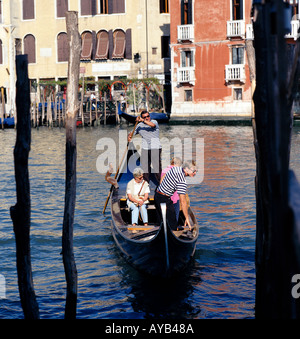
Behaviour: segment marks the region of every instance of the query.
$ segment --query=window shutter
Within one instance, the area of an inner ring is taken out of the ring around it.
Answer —
[[[68,0],[57,0],[56,3],[57,13],[57,17],[65,17],[66,10],[67,12],[68,10]]]
[[[170,47],[169,49],[170,37],[168,36],[162,36],[161,39],[161,58],[169,58],[170,56]]]
[[[26,35],[24,39],[24,54],[27,54],[28,56],[28,63],[35,63],[36,61],[35,44],[35,37],[32,35]]]
[[[232,48],[232,52],[231,50],[232,54],[232,64],[237,64],[237,49],[236,48]]]
[[[192,24],[193,22],[193,5],[192,0],[188,0],[188,24]]]
[[[97,44],[97,39],[96,32],[94,31],[92,31],[92,57],[94,61],[95,59]]]
[[[82,16],[87,15],[92,15],[92,0],[81,0],[81,14]]]
[[[114,14],[121,13],[125,13],[125,0],[109,0],[108,3],[108,14]]]
[[[114,8],[114,13],[125,13],[125,0],[113,0],[114,2],[115,10]]]
[[[35,5],[34,0],[23,0],[23,20],[27,20],[34,19],[34,13]]]
[[[2,44],[2,40],[0,40],[0,64],[3,64],[3,51],[2,53],[3,48]]]
[[[120,59],[124,58],[125,48],[125,34],[123,31],[119,30],[118,30],[114,32],[114,48],[112,56],[113,59]]]
[[[164,8],[163,7],[163,1],[165,0],[159,0],[160,4],[160,13],[163,13]]]
[[[97,49],[96,51],[95,60],[103,60],[107,59],[108,55],[109,47],[109,36],[108,32],[104,31],[100,31],[97,35]]]
[[[191,52],[191,62],[190,66],[193,67],[194,67],[195,63],[194,62],[195,57],[193,49]]]
[[[114,1],[110,0],[108,2],[108,14],[113,14],[113,2]]]
[[[185,51],[182,51],[181,54],[181,67],[186,67],[186,55]]]
[[[110,29],[108,33],[109,35],[109,59],[112,59],[112,57],[114,46],[113,31],[111,30]]]
[[[125,54],[125,58],[131,60],[132,60],[132,31],[131,29],[127,29],[126,31],[126,35],[125,37],[126,41]]]
[[[181,0],[181,25],[184,25],[185,24],[184,19],[184,0]]]
[[[97,7],[96,0],[91,0],[91,13],[92,15],[96,15],[97,13]]]
[[[244,0],[240,0],[240,20],[243,20],[243,4]]]
[[[69,47],[67,39],[67,33],[60,33],[57,37],[57,54],[58,52],[57,58],[58,62],[63,62],[68,61],[69,51]]]
[[[239,54],[238,58],[239,64],[244,64],[244,49],[245,48],[241,47],[239,48],[238,49],[238,54]]]
[[[84,32],[82,35],[82,45],[81,60],[91,60],[92,50],[92,34],[89,32]]]

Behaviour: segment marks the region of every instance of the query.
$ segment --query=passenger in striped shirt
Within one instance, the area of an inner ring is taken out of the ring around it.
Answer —
[[[167,221],[170,226],[172,230],[177,230],[178,223],[176,217],[174,206],[171,197],[176,190],[178,194],[181,206],[184,215],[186,219],[185,224],[189,225],[189,229],[191,229],[186,198],[187,185],[185,177],[188,176],[194,177],[197,171],[195,163],[193,161],[184,163],[182,167],[176,166],[172,167],[166,174],[160,185],[158,186],[154,196],[154,199],[159,223],[161,223],[162,219],[160,204],[162,203],[166,203],[167,210],[166,213]]]
[[[162,148],[159,137],[159,126],[157,120],[151,120],[149,112],[143,110],[137,120],[139,123],[136,128],[134,132],[128,135],[128,141],[130,142],[135,134],[140,134],[142,138],[141,165],[144,172],[144,179],[149,182],[150,178],[151,166],[152,163],[154,173],[158,183],[160,182],[160,178],[162,169],[161,160],[161,156]]]

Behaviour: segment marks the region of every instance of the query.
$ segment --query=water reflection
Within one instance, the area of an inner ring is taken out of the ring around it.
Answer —
[[[202,183],[188,186],[191,204],[201,228],[193,264],[180,278],[167,282],[149,279],[138,273],[121,258],[114,244],[110,229],[110,206],[108,205],[105,216],[101,213],[110,187],[102,174],[97,172],[96,163],[99,153],[96,149],[97,142],[105,137],[110,137],[118,143],[119,139],[118,130],[133,128],[123,125],[119,127],[110,126],[80,129],[77,135],[77,190],[74,233],[75,256],[79,280],[78,313],[79,318],[223,318],[254,318],[255,282],[255,193],[254,188],[255,162],[252,127],[161,126],[161,136],[168,138],[204,138],[204,179]],[[61,233],[63,220],[65,168],[65,130],[41,128],[32,130],[32,141],[29,166],[32,205],[31,226],[33,276],[42,318],[64,318],[65,281],[61,254]],[[16,203],[13,158],[15,130],[0,131],[0,169],[1,173],[0,182],[0,273],[6,277],[8,300],[0,300],[0,318],[22,318],[22,313],[19,301],[15,263],[15,247],[13,230],[8,208]],[[300,178],[300,127],[293,130],[293,142],[291,152],[291,166]]]
[[[201,311],[200,306],[191,304],[190,299],[192,298],[194,289],[193,286],[196,282],[199,284],[201,280],[199,276],[196,277],[191,274],[193,272],[195,263],[191,263],[189,268],[180,276],[172,279],[167,279],[151,278],[140,273],[130,266],[120,257],[117,264],[123,266],[122,275],[121,288],[128,289],[128,297],[127,301],[131,303],[133,310],[140,318],[147,319],[187,319],[196,318]]]

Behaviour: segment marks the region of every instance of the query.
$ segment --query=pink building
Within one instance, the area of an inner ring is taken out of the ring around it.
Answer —
[[[171,0],[170,5],[170,16],[171,20],[170,31],[171,41],[172,117],[199,117],[215,118],[219,117],[228,118],[251,118],[251,100],[252,96],[249,75],[249,70],[245,46],[245,39],[253,39],[251,20],[251,10],[252,0],[191,0]]]

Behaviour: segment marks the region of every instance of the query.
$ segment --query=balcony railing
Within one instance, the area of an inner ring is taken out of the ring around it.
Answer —
[[[253,26],[252,24],[247,24],[246,27],[246,39],[248,40],[252,40],[254,39],[254,35]]]
[[[195,81],[195,68],[193,67],[182,67],[178,69],[177,78],[179,83],[194,83]]]
[[[178,41],[194,41],[194,25],[181,25],[179,26],[178,27]]]
[[[243,20],[237,20],[233,21],[228,21],[227,24],[227,37],[229,38],[240,37],[244,38],[245,36],[245,21]]]
[[[236,64],[232,65],[225,65],[225,77],[226,82],[235,81],[245,82],[245,68],[244,64]]]

